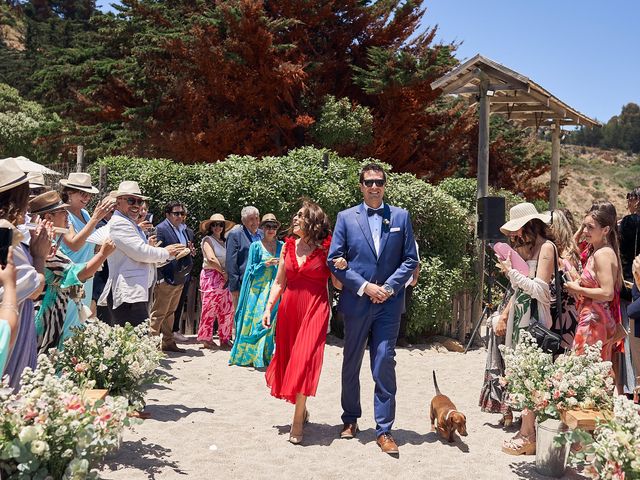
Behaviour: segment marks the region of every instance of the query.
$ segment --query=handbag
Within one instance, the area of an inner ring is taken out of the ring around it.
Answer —
[[[531,323],[527,330],[535,340],[540,349],[555,356],[565,352],[561,344],[564,333],[564,322],[560,321],[561,329],[560,334],[554,332],[543,325],[539,320],[538,315],[537,300],[532,299],[531,304]],[[554,278],[556,290],[556,311],[558,316],[561,316],[562,310],[562,297],[561,299],[562,290],[557,259],[557,251],[554,243]]]

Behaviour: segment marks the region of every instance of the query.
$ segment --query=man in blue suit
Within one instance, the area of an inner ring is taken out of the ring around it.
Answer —
[[[193,263],[192,255],[187,255],[178,260],[174,259],[162,267],[157,269],[157,281],[154,291],[154,298],[150,313],[150,330],[152,335],[162,335],[162,351],[185,352],[185,350],[177,346],[173,333],[174,317],[181,297],[182,291],[192,269]],[[194,233],[185,223],[187,212],[185,205],[177,201],[169,201],[165,207],[165,220],[157,225],[157,238],[163,245],[180,244],[193,250]]]
[[[365,202],[338,214],[328,257],[328,264],[333,273],[344,285],[337,308],[344,316],[344,346],[342,372],[342,413],[343,427],[340,438],[354,438],[358,431],[357,420],[361,415],[359,374],[366,346],[369,339],[371,371],[375,384],[374,402],[377,442],[383,452],[394,455],[400,452],[390,432],[395,418],[396,379],[395,374],[395,348],[404,302],[405,286],[419,262],[410,217],[406,210],[383,203],[386,180],[385,172],[379,164],[368,164],[360,172],[360,187]],[[346,269],[337,269],[333,261],[341,256],[348,261]]]

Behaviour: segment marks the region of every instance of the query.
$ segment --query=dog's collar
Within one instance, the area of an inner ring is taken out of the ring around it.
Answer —
[[[460,413],[460,412],[454,409],[450,409],[447,413],[445,417],[445,421],[448,421],[451,414],[455,412]]]

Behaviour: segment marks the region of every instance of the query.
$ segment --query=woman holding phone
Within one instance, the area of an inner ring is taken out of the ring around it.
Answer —
[[[230,365],[262,367],[268,366],[272,359],[274,348],[274,329],[267,329],[262,326],[262,315],[265,310],[272,284],[277,275],[279,259],[283,245],[282,241],[277,240],[277,234],[280,224],[273,213],[263,215],[260,226],[264,233],[264,239],[251,244],[235,316],[236,338],[229,361]],[[278,308],[277,303],[272,310],[272,319],[274,319]]]

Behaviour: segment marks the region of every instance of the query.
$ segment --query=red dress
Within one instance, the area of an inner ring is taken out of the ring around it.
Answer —
[[[307,396],[314,396],[316,392],[323,360],[323,356],[330,310],[328,296],[328,279],[331,273],[326,264],[330,238],[325,239],[321,247],[316,248],[299,267],[295,252],[295,238],[287,238],[284,249],[286,284],[278,309],[275,336],[275,354],[266,372],[266,381],[273,396],[295,404],[297,393]]]

